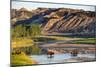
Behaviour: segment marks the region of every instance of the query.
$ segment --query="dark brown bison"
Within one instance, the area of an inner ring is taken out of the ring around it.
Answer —
[[[47,52],[48,58],[53,58],[54,56],[54,52],[50,51]]]
[[[75,49],[71,51],[71,55],[73,56],[77,56],[78,52],[79,53],[77,49]]]
[[[13,51],[12,54],[13,55],[18,55],[22,53],[20,50],[15,50],[17,51]]]

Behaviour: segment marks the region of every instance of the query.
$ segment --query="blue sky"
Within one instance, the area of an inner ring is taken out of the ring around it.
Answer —
[[[28,9],[29,10],[35,9],[39,7],[50,8],[67,8],[78,9],[82,9],[88,11],[95,11],[95,6],[88,6],[84,5],[86,6],[82,5],[78,5],[66,4],[56,4],[46,3],[42,3],[38,2],[40,3],[32,2],[28,2],[16,1],[12,1],[12,8],[19,9],[23,7]]]

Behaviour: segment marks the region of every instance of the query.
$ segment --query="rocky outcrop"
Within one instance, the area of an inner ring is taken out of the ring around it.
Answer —
[[[22,8],[18,10],[16,9],[12,9],[11,12],[11,19],[15,19],[16,17],[17,21],[21,20],[25,20],[31,18],[33,14],[31,13],[33,12],[26,10],[28,9]]]

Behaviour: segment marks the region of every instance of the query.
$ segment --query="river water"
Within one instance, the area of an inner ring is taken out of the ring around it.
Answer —
[[[85,57],[86,58],[95,59],[95,54],[79,54],[76,56],[70,56],[72,55],[67,53],[65,54],[56,54],[52,57],[54,58],[48,58],[48,56],[46,55],[32,55],[30,56],[32,59],[37,61],[39,65],[40,64],[44,64],[57,63],[70,62],[78,62],[78,60],[72,60],[73,59],[79,58],[80,56],[80,58]],[[70,58],[71,60],[69,60]],[[83,58],[82,60],[84,60]]]

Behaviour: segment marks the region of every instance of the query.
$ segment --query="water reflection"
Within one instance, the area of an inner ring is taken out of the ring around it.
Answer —
[[[73,56],[70,54],[56,54],[52,56],[44,55],[31,55],[30,57],[38,62],[38,64],[44,64],[53,63],[57,63],[70,62],[68,61],[66,60],[78,58],[84,58],[83,57],[95,59],[95,55],[93,54],[78,54],[77,56]],[[82,59],[82,60],[83,60],[84,59]]]

